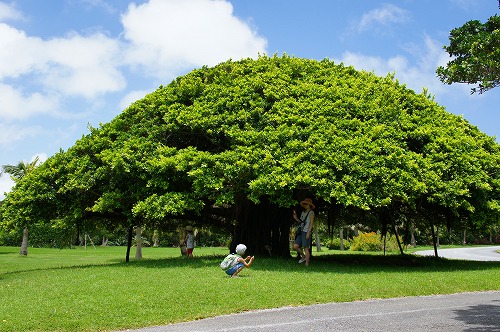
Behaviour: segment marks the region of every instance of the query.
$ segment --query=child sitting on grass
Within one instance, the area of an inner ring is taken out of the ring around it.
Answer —
[[[238,244],[235,251],[236,251],[236,255],[234,255],[234,259],[230,267],[230,268],[225,271],[227,275],[231,276],[232,278],[236,278],[243,268],[248,267],[251,265],[254,259],[254,256],[248,256],[245,258],[240,257],[245,254],[245,252],[247,248],[244,244]]]

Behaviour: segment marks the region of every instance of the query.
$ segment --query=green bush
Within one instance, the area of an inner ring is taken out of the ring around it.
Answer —
[[[386,251],[398,251],[399,249],[399,248],[396,237],[395,235],[392,235],[386,239]],[[401,237],[400,238],[400,243],[403,243]],[[383,240],[382,241],[383,243]],[[383,248],[382,249],[383,251]]]
[[[8,230],[4,230],[0,229],[0,246],[20,246],[22,241],[22,230],[18,229],[13,230],[13,229]]]
[[[383,244],[379,235],[374,232],[366,233],[359,232],[359,235],[354,237],[350,246],[350,250],[355,251],[379,251],[383,250]]]
[[[378,234],[374,232],[365,233],[359,232],[359,235],[353,238],[350,246],[350,250],[355,251],[384,251],[384,241],[383,237]],[[392,235],[386,238],[385,251],[395,251],[399,249],[395,235]]]
[[[29,238],[28,243],[30,247],[37,247],[41,248],[45,247],[60,248],[66,248],[71,247],[72,241],[71,233],[75,232],[70,228],[59,227],[55,227],[49,224],[39,223],[41,224],[34,224],[30,225],[29,230]]]
[[[333,238],[335,239],[330,239],[327,243],[327,247],[331,250],[339,250],[341,249],[340,244],[340,238]],[[346,239],[343,240],[344,246],[344,250],[349,250],[350,246],[350,241]]]

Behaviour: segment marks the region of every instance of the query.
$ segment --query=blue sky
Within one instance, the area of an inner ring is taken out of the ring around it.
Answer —
[[[354,0],[153,0],[146,1],[104,0],[20,0],[0,1],[0,165],[16,164],[20,161],[32,161],[37,155],[42,161],[61,149],[66,150],[88,132],[88,125],[96,127],[111,120],[135,100],[195,68],[205,65],[212,66],[225,60],[285,53],[292,56],[316,59],[327,58],[384,76],[393,71],[398,80],[419,93],[425,86],[449,112],[462,116],[488,135],[500,137],[499,117],[500,87],[481,95],[470,95],[470,86],[460,84],[444,85],[435,77],[435,67],[445,64],[450,59],[441,47],[447,44],[449,31],[474,18],[483,22],[499,12],[497,0],[400,0],[396,1]],[[7,175],[0,178],[0,200],[10,189],[13,183]]]

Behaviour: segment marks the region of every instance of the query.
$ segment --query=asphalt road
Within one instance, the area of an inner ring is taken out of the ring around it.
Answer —
[[[500,254],[496,251],[500,251],[500,246],[491,246],[489,247],[478,247],[464,248],[442,249],[438,249],[438,256],[440,257],[454,259],[460,259],[480,261],[500,261]],[[434,250],[426,250],[422,251],[415,252],[415,254],[421,255],[425,255],[434,256]]]
[[[133,330],[137,332],[221,332],[229,331],[250,332],[270,331],[275,332],[304,331],[340,331],[344,332],[359,331],[372,331],[399,332],[406,331],[419,332],[438,331],[449,332],[464,331],[487,332],[500,331],[500,291],[493,292],[465,293],[449,295],[426,296],[325,304],[301,307],[288,307],[276,309],[253,311],[247,313],[223,316],[184,323]]]
[[[289,307],[255,311],[239,314],[229,315],[164,326],[151,327],[126,331],[135,332],[222,332],[228,331],[249,332],[270,331],[274,332],[305,331],[340,331],[344,332],[373,331],[395,332],[410,331],[415,332],[440,331],[500,332],[500,291],[465,293],[447,295],[424,296],[324,304],[300,307]],[[488,261],[500,261],[500,254],[496,253],[500,246],[495,247],[482,248],[438,249],[439,257]],[[435,255],[432,250],[417,253],[424,255]]]

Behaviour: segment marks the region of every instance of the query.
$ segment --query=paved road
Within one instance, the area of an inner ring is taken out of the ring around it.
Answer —
[[[434,331],[447,332],[466,331],[483,332],[500,332],[500,290],[490,292],[466,293],[447,295],[425,296],[325,304],[300,307],[288,307],[275,309],[254,311],[241,314],[222,316],[183,323],[127,331],[134,332],[227,332],[233,331],[244,332],[260,332],[267,331],[278,332],[301,331],[340,331],[344,332],[371,331],[400,332],[404,331],[421,332]],[[496,253],[500,246],[489,247],[450,249],[441,249],[437,251],[440,257],[487,261],[500,261],[500,254]],[[435,255],[431,250],[418,253],[424,255]]]
[[[467,293],[449,295],[427,296],[324,304],[302,307],[290,307],[275,309],[254,311],[241,314],[230,315],[165,326],[144,328],[135,332],[228,332],[232,331],[245,332],[258,332],[267,331],[278,332],[301,331],[340,331],[344,332],[365,331],[372,331],[399,332],[406,331],[419,332],[438,331],[442,332],[471,331],[489,332],[500,331],[500,291],[493,292]]]
[[[481,261],[500,261],[500,254],[496,251],[500,251],[500,246],[491,246],[489,247],[478,247],[464,248],[442,249],[438,249],[438,255],[439,257],[455,259],[461,259]],[[426,250],[422,251],[415,252],[415,254],[421,255],[425,255],[434,256],[434,250]]]

